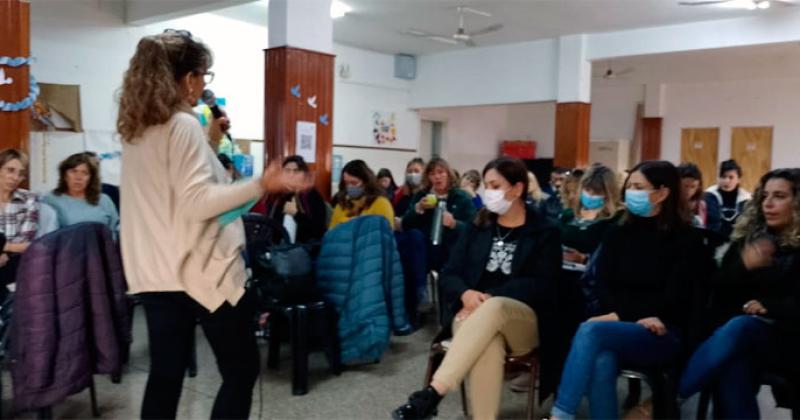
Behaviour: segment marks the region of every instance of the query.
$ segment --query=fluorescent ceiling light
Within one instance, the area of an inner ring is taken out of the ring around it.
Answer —
[[[352,10],[352,7],[339,0],[333,0],[331,4],[330,13],[331,18],[335,19],[343,17]]]
[[[758,3],[757,6],[760,9],[767,9],[771,6],[770,1],[766,0]]]

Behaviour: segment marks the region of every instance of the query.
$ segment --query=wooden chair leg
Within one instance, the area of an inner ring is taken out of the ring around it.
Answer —
[[[530,375],[528,387],[528,394],[527,411],[526,415],[527,420],[533,420],[535,415],[536,407],[536,398],[537,400],[536,389],[537,389],[536,384],[538,379],[538,375],[539,367],[538,363],[534,363],[531,370]]]

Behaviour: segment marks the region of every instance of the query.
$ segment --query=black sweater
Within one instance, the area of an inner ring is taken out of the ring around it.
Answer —
[[[631,220],[611,230],[602,244],[598,258],[597,292],[603,313],[616,312],[621,321],[635,322],[643,318],[657,317],[668,327],[678,327],[680,333],[688,328],[690,319],[695,312],[695,291],[700,283],[703,270],[711,261],[698,231],[687,226],[668,230],[657,229],[655,218],[643,218],[632,216]]]
[[[776,325],[780,331],[790,334],[795,341],[800,341],[800,248],[781,247],[775,252],[772,266],[749,270],[745,267],[741,257],[743,245],[741,241],[733,243],[724,257],[722,265],[714,280],[714,290],[713,297],[714,317],[717,325],[722,324],[732,317],[743,314],[742,306],[750,300],[758,300],[768,311],[766,317],[776,320]]]
[[[327,230],[326,220],[327,211],[323,196],[314,188],[296,195],[292,194],[284,195],[271,202],[267,202],[266,215],[269,217],[281,223],[283,219],[283,213],[285,204],[294,197],[300,209],[294,216],[297,227],[295,242],[303,244],[321,240]]]

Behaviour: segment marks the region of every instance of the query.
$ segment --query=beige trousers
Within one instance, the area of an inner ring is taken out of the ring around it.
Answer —
[[[454,335],[450,346],[440,366],[433,377],[433,381],[446,387],[448,392],[456,390],[469,372],[469,385],[468,390],[472,417],[476,419],[493,419],[497,417],[499,409],[503,382],[505,358],[507,354],[518,356],[526,354],[538,346],[539,338],[536,313],[527,305],[514,299],[502,297],[492,297],[484,302],[470,315],[464,320],[452,322]]]

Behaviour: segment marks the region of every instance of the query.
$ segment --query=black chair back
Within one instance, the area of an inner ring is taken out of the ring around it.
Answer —
[[[258,256],[264,253],[274,246],[282,244],[286,244],[290,242],[290,238],[288,233],[281,223],[264,215],[255,213],[250,213],[243,216],[246,238],[246,243],[248,262],[251,266],[257,260]]]

